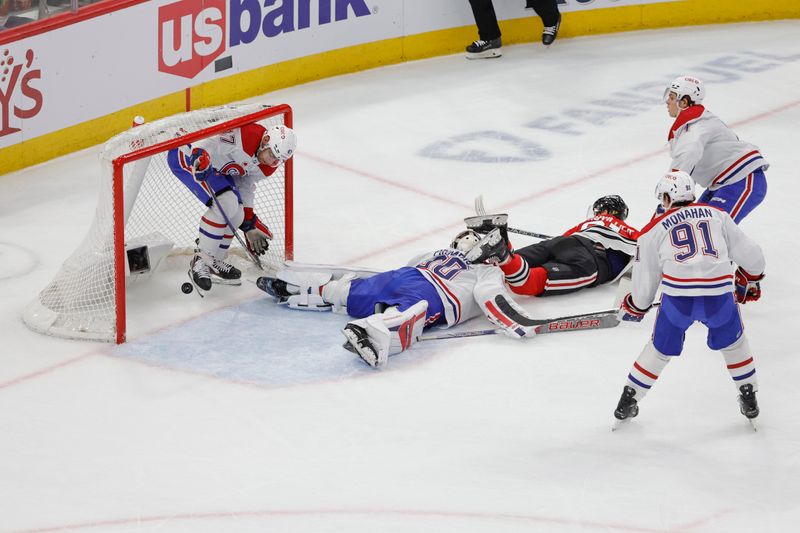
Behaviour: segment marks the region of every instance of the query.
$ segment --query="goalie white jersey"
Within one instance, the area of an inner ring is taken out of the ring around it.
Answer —
[[[453,249],[443,249],[414,258],[408,265],[417,269],[436,290],[443,306],[446,325],[442,324],[443,327],[449,327],[479,315],[492,315],[496,312],[485,304],[492,301],[500,294],[513,303],[513,299],[507,291],[504,281],[504,274],[498,267],[484,264],[473,264],[466,260],[464,253]]]
[[[660,284],[664,294],[675,296],[707,296],[724,294],[734,291],[734,266],[731,261],[751,273],[763,273],[765,262],[761,248],[738,227],[727,213],[717,208],[703,204],[691,204],[687,206],[672,209],[652,221],[642,230],[638,240],[637,254],[634,261],[632,297],[636,306],[643,310],[650,306]]]

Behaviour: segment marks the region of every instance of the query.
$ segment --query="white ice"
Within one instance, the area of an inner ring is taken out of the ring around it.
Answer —
[[[27,331],[19,314],[82,239],[93,217],[99,169],[94,148],[0,178],[0,531],[52,531],[511,532],[784,532],[800,530],[800,362],[796,348],[798,277],[793,227],[798,200],[796,131],[800,120],[800,20],[698,27],[559,40],[549,51],[535,45],[505,47],[502,59],[468,62],[461,54],[383,68],[286,89],[257,99],[292,104],[300,140],[296,161],[296,257],[299,261],[354,264],[383,269],[399,267],[417,253],[445,245],[472,211],[473,197],[483,193],[490,210],[509,212],[513,226],[555,235],[580,220],[595,197],[621,193],[631,207],[630,222],[643,226],[654,208],[653,186],[669,163],[664,144],[670,120],[660,99],[665,83],[677,74],[692,73],[708,82],[707,106],[746,139],[760,146],[770,163],[768,199],[741,226],[764,246],[768,265],[762,301],[742,308],[760,379],[760,430],[754,433],[738,410],[735,390],[720,355],[708,350],[701,325],[688,331],[685,353],[671,364],[642,404],[639,417],[612,434],[612,413],[631,365],[649,336],[653,318],[607,330],[549,335],[521,343],[499,336],[427,342],[393,359],[383,372],[367,368],[340,347],[342,317],[277,309],[252,284],[216,290],[205,300],[183,295],[168,274],[153,280],[155,291],[130,294],[130,342],[122,347],[49,338]],[[525,300],[524,305],[538,317],[608,308],[616,288],[606,287],[563,297]],[[488,327],[477,319],[464,328]]]

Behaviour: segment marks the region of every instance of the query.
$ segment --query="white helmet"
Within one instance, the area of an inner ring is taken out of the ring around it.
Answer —
[[[670,172],[662,176],[655,189],[655,196],[661,202],[665,193],[670,199],[670,205],[680,202],[691,202],[695,200],[695,183],[692,177],[687,173],[683,171]]]
[[[263,135],[260,149],[270,148],[275,157],[280,161],[284,162],[290,158],[294,154],[297,144],[297,140],[295,132],[289,127],[282,125],[276,125],[268,128]]]
[[[664,91],[664,101],[666,102],[670,92],[675,92],[679,101],[682,97],[687,96],[696,104],[700,104],[703,100],[705,96],[705,89],[703,84],[699,79],[689,76],[680,76],[671,82]]]
[[[464,253],[468,252],[480,241],[481,237],[478,233],[470,229],[468,229],[458,234],[453,240],[449,247],[460,251]]]

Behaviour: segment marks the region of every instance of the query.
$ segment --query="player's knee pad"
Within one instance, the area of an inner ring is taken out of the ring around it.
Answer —
[[[357,274],[348,272],[343,275],[340,279],[335,279],[324,285],[322,289],[322,296],[324,300],[332,305],[335,313],[347,314],[347,301],[349,294],[352,281],[357,278]]]
[[[239,200],[238,196],[232,191],[228,190],[217,196],[217,201],[224,212],[233,228],[238,228],[242,223],[244,219],[244,214],[243,207]],[[223,218],[219,212],[220,219],[224,222],[224,216]],[[216,206],[212,206],[212,210],[217,210]]]
[[[304,272],[287,269],[276,272],[276,279],[280,280],[286,283],[286,290],[290,295],[285,302],[290,308],[305,310],[322,311],[328,311],[332,308],[331,304],[325,301],[321,293],[323,286],[331,280],[331,274],[322,272]]]

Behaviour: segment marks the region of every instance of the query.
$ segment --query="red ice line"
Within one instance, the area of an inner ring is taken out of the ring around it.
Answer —
[[[641,527],[619,524],[518,514],[502,513],[490,513],[388,509],[303,509],[289,510],[195,513],[146,517],[139,516],[134,518],[97,521],[32,529],[19,530],[15,533],[49,533],[69,530],[90,529],[136,524],[195,520],[285,517],[323,516],[327,515],[342,516],[403,516],[421,518],[444,518],[490,520],[505,520],[587,527],[596,529],[640,533],[685,533],[732,511],[728,510],[716,512],[706,517],[695,520],[685,525],[667,529]]]
[[[504,210],[533,200],[542,198],[551,194],[645,160],[663,152],[665,148],[661,148],[623,162],[606,167],[587,175],[581,176],[555,186],[518,198],[513,201],[497,206],[498,209]],[[384,184],[459,207],[467,207],[448,198],[440,196],[363,171],[356,169],[313,155],[306,154],[303,156],[324,164],[336,167]],[[82,360],[90,356],[101,354],[99,350],[77,357],[8,381],[0,383],[0,390],[21,383]],[[384,252],[416,241],[418,236],[407,238],[346,260],[344,264],[357,264],[362,261],[379,255]],[[800,104],[800,99],[791,102],[731,124],[735,127],[754,122],[777,114]],[[433,234],[461,226],[463,222],[459,221],[430,230]]]

